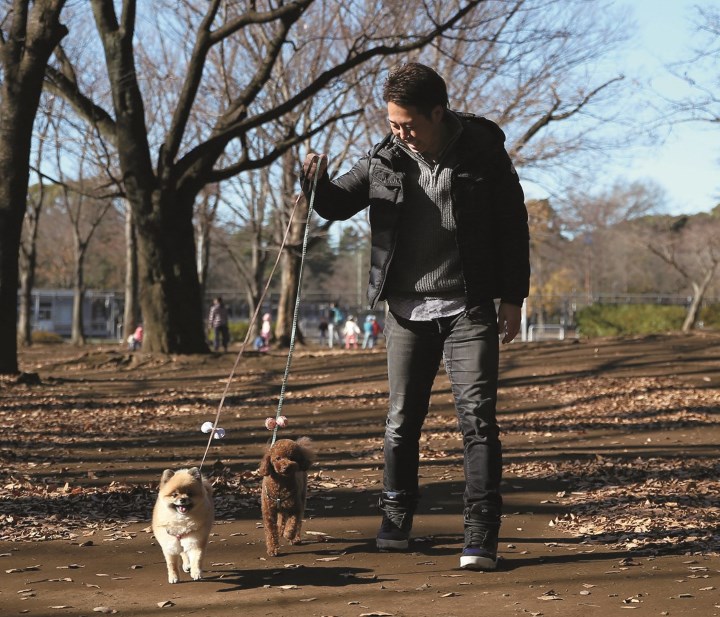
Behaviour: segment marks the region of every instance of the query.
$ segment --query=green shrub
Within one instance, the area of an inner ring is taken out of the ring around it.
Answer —
[[[60,344],[64,343],[64,339],[59,335],[55,333],[43,331],[33,331],[31,335],[31,340],[33,344]]]
[[[247,335],[248,330],[249,322],[245,321],[235,321],[229,323],[229,327],[230,337],[231,341],[237,343],[242,343]]]
[[[720,303],[702,307],[700,314],[700,321],[702,321],[704,328],[709,329],[720,330]]]
[[[592,337],[649,334],[654,334],[681,330],[686,313],[685,306],[666,306],[642,304],[622,305],[611,305],[595,304],[577,311],[576,316],[579,331],[582,336]]]

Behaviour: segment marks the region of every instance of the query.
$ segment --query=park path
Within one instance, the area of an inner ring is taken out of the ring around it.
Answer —
[[[106,350],[70,355],[33,350],[24,357],[24,370],[37,370],[41,386],[2,384],[0,388],[3,470],[0,510],[0,615],[169,615],[370,616],[604,616],[636,611],[638,615],[720,615],[720,500],[716,486],[720,434],[720,336],[696,335],[510,346],[504,349],[500,408],[506,464],[500,570],[492,573],[470,573],[457,569],[461,540],[462,469],[446,377],[439,375],[423,442],[422,499],[410,553],[377,553],[372,545],[379,518],[374,505],[381,476],[381,433],[384,420],[383,352],[302,351],[295,360],[285,410],[291,422],[288,435],[310,434],[320,455],[312,476],[305,542],[272,559],[265,557],[254,470],[268,436],[261,423],[270,414],[284,360],[282,353],[244,359],[240,378],[221,421],[229,436],[212,448],[209,460],[218,480],[218,514],[203,581],[168,585],[161,553],[148,530],[153,485],[162,469],[197,462],[205,446],[197,427],[212,416],[232,355],[167,361]],[[32,530],[61,537],[44,541],[9,541],[14,535],[32,538]],[[85,420],[80,433],[71,428],[81,415]]]

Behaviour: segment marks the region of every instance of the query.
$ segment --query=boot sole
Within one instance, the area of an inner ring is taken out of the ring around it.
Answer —
[[[391,550],[403,550],[408,549],[409,545],[409,540],[392,540],[386,539],[376,538],[376,542],[378,550],[384,551]]]
[[[497,569],[497,559],[493,560],[491,557],[468,556],[460,556],[460,567],[463,569],[483,571],[489,571]]]

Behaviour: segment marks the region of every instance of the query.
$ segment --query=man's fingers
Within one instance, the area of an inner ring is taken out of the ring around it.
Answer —
[[[328,159],[326,155],[311,152],[306,155],[303,165],[304,184],[306,187],[316,179],[322,176],[327,169]]]

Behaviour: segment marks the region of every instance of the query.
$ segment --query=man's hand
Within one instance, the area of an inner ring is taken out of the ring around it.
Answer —
[[[503,337],[501,342],[504,344],[510,343],[516,337],[519,332],[521,324],[521,307],[516,305],[501,302],[498,311],[498,326],[499,332]]]
[[[305,182],[313,182],[319,166],[319,171],[318,178],[323,176],[327,169],[328,163],[328,155],[309,152],[306,156],[303,166],[303,173],[305,178]]]

